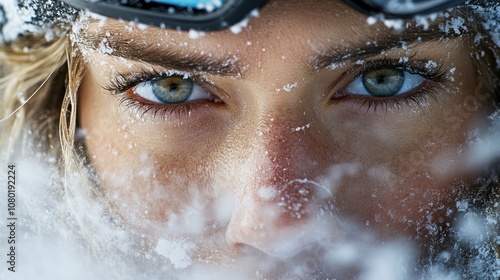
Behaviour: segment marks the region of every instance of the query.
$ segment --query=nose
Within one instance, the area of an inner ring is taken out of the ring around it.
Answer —
[[[226,240],[229,245],[244,252],[250,247],[261,251],[270,256],[284,259],[292,257],[308,249],[332,243],[333,239],[340,238],[340,227],[336,216],[328,208],[334,208],[327,202],[321,202],[313,198],[314,186],[307,182],[301,182],[297,180],[283,185],[263,185],[252,192],[248,191],[243,194],[237,205],[226,231]]]
[[[271,117],[259,123],[255,133],[247,138],[248,143],[247,147],[249,180],[241,181],[242,186],[238,191],[236,205],[226,231],[226,240],[229,245],[244,252],[253,251],[244,249],[253,248],[261,251],[268,255],[279,258],[290,258],[309,248],[322,244],[329,243],[340,235],[340,229],[329,187],[322,184],[320,180],[321,170],[328,157],[314,136],[314,123],[300,126],[301,121],[296,122],[291,118],[278,119]]]

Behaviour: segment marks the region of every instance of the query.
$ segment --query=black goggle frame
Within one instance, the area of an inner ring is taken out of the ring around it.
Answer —
[[[94,13],[108,17],[131,21],[136,21],[144,24],[182,30],[188,30],[192,29],[202,31],[213,31],[227,28],[241,21],[253,10],[259,8],[265,4],[268,0],[228,0],[220,7],[210,12],[164,4],[157,4],[153,6],[147,5],[145,1],[127,1],[130,2],[135,2],[135,4],[122,4],[123,1],[105,0],[96,1],[80,0],[61,0],[78,9],[87,9]]]
[[[269,0],[227,0],[219,7],[210,11],[183,7],[178,5],[154,3],[152,1],[142,0],[60,0],[78,9],[87,9],[92,12],[98,14],[108,17],[131,21],[136,21],[144,24],[176,29],[183,30],[215,31],[227,28],[239,22],[249,15],[252,10],[262,7]],[[342,0],[346,3],[356,9],[368,15],[374,15],[381,14],[386,18],[410,18],[416,15],[426,14],[440,11],[466,2],[466,0],[392,0],[393,2],[397,2],[395,6],[380,4],[381,0]],[[409,1],[413,1],[417,4],[425,2],[424,9],[403,9],[399,10],[391,8],[403,5]],[[390,1],[382,1],[388,3]]]

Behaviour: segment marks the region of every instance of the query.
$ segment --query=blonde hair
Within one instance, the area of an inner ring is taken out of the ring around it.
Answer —
[[[25,36],[7,45],[0,45],[0,63],[1,67],[0,90],[1,96],[0,109],[1,115],[0,132],[0,146],[9,160],[14,154],[19,157],[32,150],[29,146],[34,144],[41,145],[35,148],[44,155],[54,158],[53,167],[61,173],[58,192],[60,200],[64,200],[69,203],[70,210],[79,226],[81,236],[92,251],[96,253],[95,244],[91,242],[90,231],[95,230],[92,225],[82,221],[82,216],[77,214],[69,198],[74,196],[75,191],[95,194],[79,156],[75,148],[75,138],[77,126],[77,92],[84,73],[85,68],[81,55],[71,42],[68,32],[62,36],[48,43],[43,35],[35,36]],[[79,189],[73,184],[75,174],[86,182],[80,182],[78,186],[90,186],[85,189]],[[33,143],[30,139],[36,139],[37,143]]]
[[[13,151],[14,145],[19,139],[23,126],[27,120],[33,120],[49,112],[45,112],[47,103],[51,96],[56,71],[61,68],[66,61],[65,49],[66,45],[64,38],[60,38],[49,44],[46,43],[43,37],[33,36],[21,37],[18,41],[13,42],[6,46],[0,46],[0,61],[2,61],[2,72],[6,75],[0,79],[0,92],[2,92],[2,101],[0,104],[0,109],[2,121],[1,125],[2,133],[0,137],[0,143],[7,147],[7,151]],[[47,116],[46,122],[37,123],[39,130],[47,130],[48,134],[52,135],[53,131],[50,125],[53,121],[53,117]],[[25,102],[30,99],[33,102]]]
[[[47,141],[45,151],[50,150],[55,155],[66,163],[70,163],[74,157],[74,141],[76,125],[77,91],[84,72],[84,67],[81,57],[71,43],[67,34],[48,43],[42,35],[37,36],[33,35],[22,37],[7,45],[0,45],[0,52],[1,72],[3,76],[0,80],[1,101],[0,106],[1,131],[0,140],[1,147],[7,147],[7,151],[14,151],[16,146],[22,136],[23,128],[29,127],[29,134]]]

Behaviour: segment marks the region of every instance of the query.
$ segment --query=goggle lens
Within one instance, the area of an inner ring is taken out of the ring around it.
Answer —
[[[390,18],[408,18],[413,17],[416,15],[427,14],[440,11],[465,3],[468,0],[343,0],[347,3],[366,14],[372,14],[381,13]]]
[[[211,12],[220,8],[228,1],[225,0],[150,0],[151,3],[155,3],[169,5],[173,8],[187,8],[191,9],[204,10],[208,12]]]

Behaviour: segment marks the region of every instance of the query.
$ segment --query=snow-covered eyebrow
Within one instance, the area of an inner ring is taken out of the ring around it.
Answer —
[[[378,33],[376,38],[372,40],[365,40],[363,45],[356,46],[357,44],[340,49],[336,46],[334,46],[330,49],[314,56],[311,60],[311,67],[316,70],[319,70],[330,67],[331,65],[340,64],[350,61],[355,61],[380,55],[384,52],[395,48],[399,48],[403,49],[406,46],[410,46],[414,44],[424,44],[429,42],[438,41],[445,39],[450,39],[460,36],[457,34],[445,34],[435,28],[434,29],[424,30],[420,28],[410,28],[399,34],[386,30]],[[369,44],[366,42],[372,42]]]
[[[112,50],[109,54],[112,56],[121,57],[130,60],[170,69],[186,72],[201,72],[215,75],[219,75],[241,77],[242,73],[237,64],[238,59],[235,57],[217,57],[186,50],[177,46],[168,48],[158,47],[147,41],[140,42],[134,38],[122,38],[120,31],[115,34],[108,32],[99,32],[97,33],[86,33],[82,41],[86,45],[96,49],[100,48],[104,42],[107,48]]]

